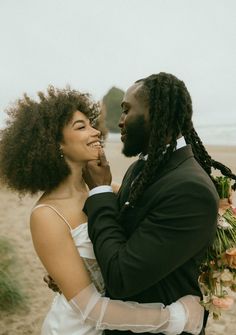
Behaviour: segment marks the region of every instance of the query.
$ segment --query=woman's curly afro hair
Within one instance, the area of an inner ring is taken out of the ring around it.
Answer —
[[[39,191],[50,191],[53,189],[70,174],[70,169],[60,154],[59,148],[59,144],[62,139],[62,129],[71,119],[74,112],[78,110],[90,119],[90,123],[94,124],[99,116],[99,106],[91,101],[90,96],[69,88],[63,89],[59,89],[49,86],[46,94],[38,92],[39,99],[34,100],[25,94],[22,99],[20,99],[7,111],[8,119],[5,128],[1,131],[0,150],[0,175],[1,181],[11,189],[17,191],[21,194],[29,193],[33,194]]]

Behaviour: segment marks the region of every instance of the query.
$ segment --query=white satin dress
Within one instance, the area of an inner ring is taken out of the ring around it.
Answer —
[[[96,330],[94,327],[80,321],[77,314],[67,301],[64,295],[57,293],[42,325],[41,335],[102,335],[102,330]],[[95,286],[100,293],[104,293],[104,284],[102,276],[94,254],[93,247],[88,235],[87,227],[87,223],[80,224],[79,226],[74,229],[71,228],[68,222],[62,214],[58,212],[56,208],[51,206],[42,204],[35,207],[33,210],[37,208],[46,206],[51,208],[61,217],[68,226],[71,232],[72,237],[81,257],[83,258],[85,265]]]

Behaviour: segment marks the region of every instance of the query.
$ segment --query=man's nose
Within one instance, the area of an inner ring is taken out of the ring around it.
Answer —
[[[124,125],[124,123],[126,116],[126,114],[124,113],[122,113],[120,118],[119,121],[118,125],[121,129]]]

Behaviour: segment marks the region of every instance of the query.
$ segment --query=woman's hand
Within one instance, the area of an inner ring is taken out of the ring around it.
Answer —
[[[187,321],[184,328],[184,331],[195,335],[199,334],[203,326],[204,310],[203,306],[200,305],[200,298],[196,296],[191,295],[187,295],[182,297],[176,302],[180,302],[184,307],[187,317]]]
[[[232,205],[232,198],[230,197],[228,198],[224,198],[219,200],[219,214],[222,215],[223,215],[228,208]]]

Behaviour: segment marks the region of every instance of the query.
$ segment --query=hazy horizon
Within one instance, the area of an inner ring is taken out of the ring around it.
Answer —
[[[83,0],[20,0],[0,0],[0,41],[1,45],[0,62],[1,69],[0,84],[0,124],[5,116],[2,111],[25,92],[32,96],[38,91],[46,89],[49,84],[62,88],[69,84],[72,88],[91,93],[95,99],[101,99],[113,85],[125,91],[136,79],[163,71],[172,73],[184,81],[192,96],[195,124],[204,126],[226,124],[236,124],[236,105],[235,100],[236,74],[235,60],[236,52],[235,34],[236,30],[236,0],[180,0],[176,1],[168,0]]]

